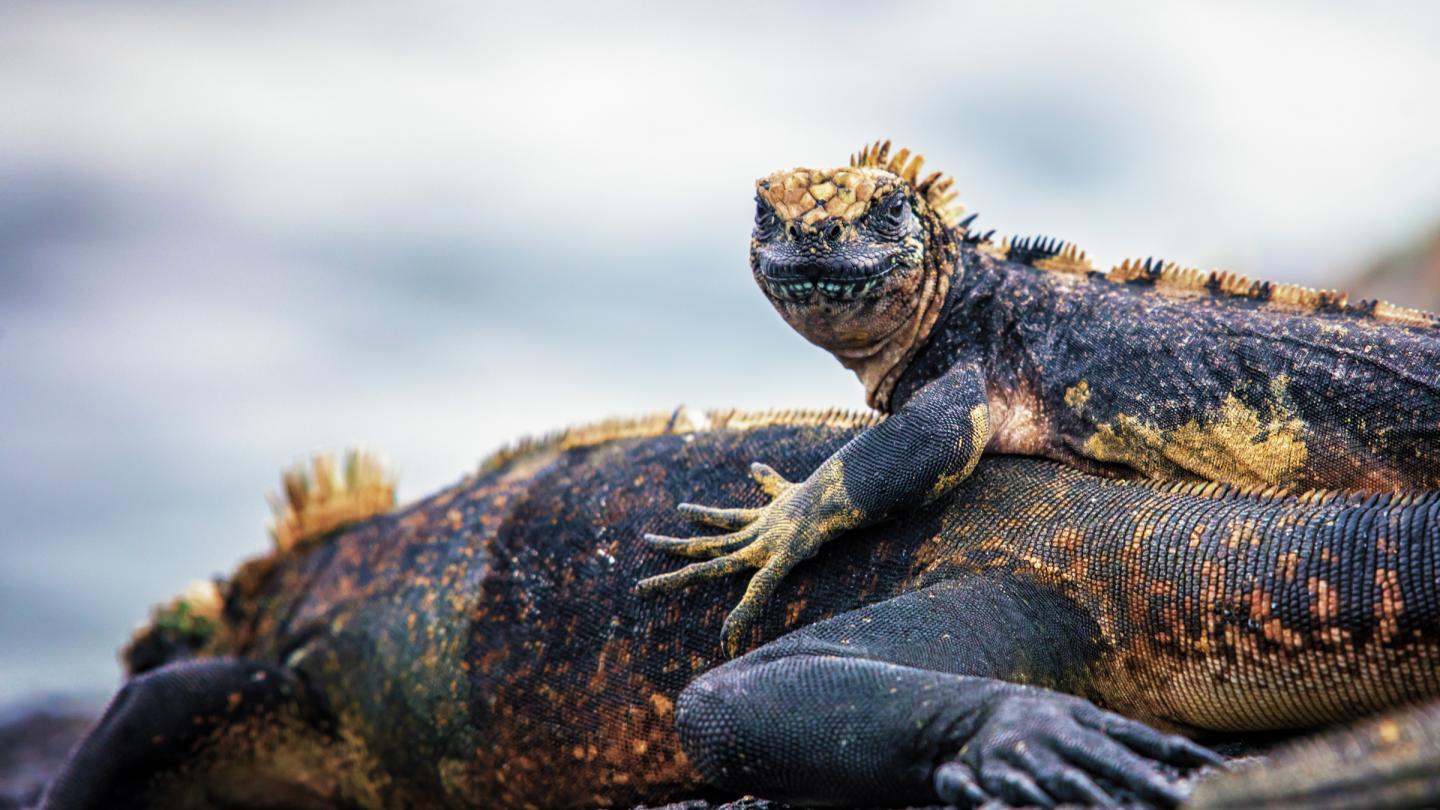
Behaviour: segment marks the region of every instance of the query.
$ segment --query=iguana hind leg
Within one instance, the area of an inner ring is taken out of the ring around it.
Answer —
[[[321,765],[328,742],[302,685],[289,670],[232,658],[177,662],[132,678],[118,692],[93,730],[79,743],[41,801],[41,810],[125,810],[129,808],[331,808],[334,789],[333,778]]]
[[[1170,807],[1185,797],[1180,777],[1197,766],[1218,762],[1214,754],[1188,741],[1103,710],[1081,697],[1010,680],[1073,688],[1083,685],[1085,665],[1097,652],[1094,623],[1068,598],[1020,578],[970,579],[939,584],[802,628],[699,677],[677,701],[677,728],[688,756],[708,780],[730,790],[775,798],[827,804],[902,806],[940,801],[968,806],[994,801],[1019,806],[1052,806],[1063,803],[1110,806],[1132,801]]]

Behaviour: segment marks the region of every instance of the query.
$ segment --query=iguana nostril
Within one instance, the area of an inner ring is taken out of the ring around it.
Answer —
[[[832,221],[825,228],[823,234],[826,241],[833,244],[839,242],[842,237],[844,232],[843,227],[838,221]]]
[[[798,240],[800,235],[798,224],[791,222],[786,227],[786,235],[792,240]]]

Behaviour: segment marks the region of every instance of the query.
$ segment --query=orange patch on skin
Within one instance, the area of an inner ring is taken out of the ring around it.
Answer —
[[[1294,552],[1288,552],[1280,556],[1280,568],[1282,573],[1282,577],[1287,581],[1293,580],[1297,574],[1300,561],[1300,555]]]
[[[1339,609],[1339,599],[1338,592],[1326,581],[1312,576],[1307,583],[1307,587],[1313,598],[1312,610],[1317,620],[1328,623],[1338,615]]]
[[[807,603],[805,599],[798,599],[789,603],[786,607],[785,627],[789,628],[795,626],[799,621],[803,611]]]
[[[1188,542],[1188,546],[1193,549],[1199,547],[1207,528],[1205,524],[1201,523],[1195,525],[1190,534]]]
[[[1064,526],[1057,531],[1053,540],[1054,547],[1067,551],[1073,551],[1079,548],[1082,544],[1084,535],[1081,532],[1069,526]]]
[[[1376,585],[1379,591],[1375,604],[1375,617],[1379,625],[1377,634],[1383,644],[1391,640],[1398,634],[1398,619],[1405,609],[1397,570],[1392,569],[1376,570]]]
[[[1176,593],[1176,584],[1168,580],[1150,580],[1148,590],[1151,595],[1165,597],[1173,597]]]

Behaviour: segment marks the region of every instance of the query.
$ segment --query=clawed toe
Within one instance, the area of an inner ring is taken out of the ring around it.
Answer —
[[[944,802],[966,806],[979,806],[990,800],[990,795],[980,786],[972,770],[965,764],[958,762],[948,762],[936,769],[933,782],[937,794]]]
[[[636,592],[643,596],[679,589],[704,580],[727,576],[748,568],[747,564],[732,556],[727,556],[692,564],[678,570],[643,579],[636,586]]]
[[[682,556],[703,558],[716,557],[731,553],[744,547],[752,541],[754,535],[737,533],[710,537],[690,538],[678,538],[649,534],[644,535],[645,541],[653,548]]]
[[[796,485],[787,479],[770,466],[760,462],[753,462],[750,467],[751,476],[770,497],[774,498]]]
[[[676,508],[682,515],[691,520],[701,524],[732,531],[744,528],[756,520],[763,510],[756,508],[719,508],[687,503],[682,503]]]

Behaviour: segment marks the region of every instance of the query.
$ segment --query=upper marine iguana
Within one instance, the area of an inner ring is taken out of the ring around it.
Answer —
[[[642,584],[650,592],[747,569],[759,569],[723,631],[731,650],[787,571],[836,535],[929,502],[970,474],[982,450],[1044,456],[1092,471],[1165,480],[1205,480],[1250,487],[1401,489],[1440,487],[1440,324],[1435,315],[1375,301],[1349,304],[1344,295],[1193,270],[1158,261],[1128,261],[1106,273],[1097,272],[1075,246],[1045,238],[992,241],[955,207],[950,178],[921,174],[922,158],[883,143],[864,149],[845,168],[782,170],[759,180],[749,262],[756,281],[782,317],[808,340],[830,351],[865,384],[870,406],[895,416],[844,447],[802,482],[792,484],[757,466],[774,502],[742,513],[684,504],[685,514],[726,522],[730,533],[700,538],[651,537],[653,544],[687,556],[714,558]]]
[[[681,413],[574,430],[497,454],[475,476],[420,502],[337,531],[337,524],[383,508],[393,490],[364,464],[352,464],[344,487],[324,468],[309,482],[291,475],[272,553],[242,566],[223,584],[165,607],[125,654],[133,674],[49,793],[46,808],[192,807],[618,807],[694,794],[705,780],[729,790],[809,802],[899,805],[924,802],[1107,803],[1123,796],[1163,805],[1179,799],[1178,772],[1211,759],[1203,749],[1153,729],[1221,734],[1316,727],[1440,693],[1440,496],[1275,495],[1223,486],[1110,480],[1042,459],[998,455],[929,505],[828,547],[793,577],[778,604],[744,640],[750,652],[727,663],[714,638],[742,582],[680,599],[639,598],[630,583],[666,565],[638,536],[677,529],[676,503],[701,498],[758,507],[767,496],[737,465],[758,454],[774,459],[779,473],[803,478],[877,419],[866,415]]]

